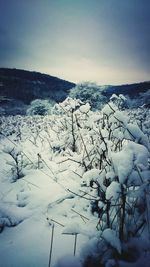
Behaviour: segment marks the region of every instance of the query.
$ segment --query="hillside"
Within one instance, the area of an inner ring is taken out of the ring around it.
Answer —
[[[23,70],[18,69],[0,68],[0,114],[12,115],[21,114],[25,114],[27,108],[32,100],[37,99],[50,99],[59,102],[63,101],[69,94],[72,88],[75,87],[75,84],[46,74],[42,74],[42,73]],[[93,89],[91,92],[88,87],[83,89],[81,85],[81,91],[86,90],[86,92],[81,93],[85,95],[87,101],[91,99],[91,95],[93,96],[94,106],[96,101],[100,102],[98,95],[99,95],[98,90],[100,90],[100,94],[104,95],[106,102],[107,102],[112,94],[121,94],[128,95],[132,99],[139,99],[140,94],[145,92],[150,89],[150,82],[141,82],[132,84],[120,85],[96,86],[95,88],[97,96],[95,100]],[[80,93],[76,97],[80,99]],[[142,101],[138,104],[142,104]]]
[[[75,84],[55,77],[37,72],[33,72],[24,70],[14,69],[0,68],[0,92],[1,106],[6,108],[7,105],[7,112],[10,113],[10,112],[17,113],[24,113],[23,111],[25,108],[32,100],[40,98],[41,99],[47,99],[45,98],[51,99],[57,102],[64,100],[68,94],[70,89],[75,86]],[[22,107],[22,111],[20,111],[20,107]]]
[[[136,97],[141,93],[143,93],[150,89],[150,81],[146,81],[148,82],[143,82],[131,84],[117,85],[110,85],[106,86],[106,89],[104,89],[104,93],[108,96],[111,96],[113,93],[118,94],[122,94],[130,96],[130,98],[132,98]]]

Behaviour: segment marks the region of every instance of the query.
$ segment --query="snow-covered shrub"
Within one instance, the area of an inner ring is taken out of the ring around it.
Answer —
[[[55,267],[82,267],[80,259],[77,257],[75,257],[71,255],[68,255],[64,256],[58,260],[54,266]]]
[[[114,104],[115,102],[115,104],[119,109],[123,109],[128,107],[127,98],[122,94],[118,94],[120,95],[113,94],[110,98],[110,99]]]
[[[96,161],[95,168],[92,168],[84,173],[83,178],[91,188],[92,190],[96,192],[97,199],[91,202],[93,212],[97,213],[98,219],[97,228],[100,232],[99,244],[106,242],[112,251],[107,259],[104,260],[105,257],[100,257],[101,245],[97,256],[97,260],[102,262],[105,266],[109,257],[117,258],[121,258],[121,255],[128,254],[130,250],[128,244],[133,238],[141,238],[143,231],[150,237],[150,232],[149,223],[150,218],[149,209],[150,183],[150,176],[149,157],[150,147],[148,135],[143,133],[135,121],[130,122],[130,117],[119,111],[117,106],[111,100],[102,110],[102,118],[97,125],[94,125],[94,133],[92,136],[93,144],[92,142],[93,149],[96,143],[99,138],[99,145],[91,159]],[[102,155],[102,157],[98,159],[98,155]]]
[[[10,156],[10,160],[6,163],[11,166],[12,178],[12,180],[13,182],[23,177],[22,168],[23,170],[23,154],[22,154],[20,149],[15,147],[10,147],[8,146],[4,148],[3,152],[8,153]]]
[[[5,113],[5,109],[1,107],[0,108],[0,116],[4,115]]]
[[[150,89],[144,92],[138,93],[140,94],[131,98],[127,95],[127,103],[129,108],[132,109],[136,108],[136,109],[143,106],[146,108],[150,108]]]
[[[74,135],[75,148],[71,151],[81,156],[79,163],[83,168],[83,177],[82,184],[86,185],[90,195],[91,190],[96,199],[91,201],[91,209],[93,214],[97,214],[98,219],[97,228],[100,233],[99,244],[99,250],[98,259],[102,264],[106,265],[107,261],[116,258],[116,261],[124,255],[124,253],[129,253],[128,243],[134,238],[141,237],[141,233],[150,230],[147,223],[149,219],[148,208],[149,185],[150,183],[149,155],[150,149],[149,138],[147,134],[143,132],[136,121],[135,116],[119,110],[122,105],[123,97],[118,97],[114,101],[113,97],[110,102],[104,106],[101,112],[93,113],[88,105],[69,98],[58,106],[57,109],[61,115],[60,119],[62,130],[58,128],[58,134],[63,141],[62,135],[67,136],[63,144],[65,148],[68,140]],[[105,258],[101,253],[104,246],[109,252]],[[70,154],[73,161],[80,157]],[[114,241],[109,242],[109,238]]]
[[[27,110],[27,115],[40,115],[45,116],[43,115],[51,114],[51,110],[52,108],[55,103],[56,102],[51,101],[51,102],[47,100],[37,99],[35,100],[33,100],[30,105],[28,109]]]
[[[74,99],[74,98],[79,99],[84,102],[86,103],[87,102],[91,105],[92,109],[100,109],[107,101],[107,99],[105,95],[104,95],[102,90],[100,86],[99,87],[96,83],[90,82],[82,82],[84,83],[77,84],[70,92],[69,96]]]
[[[150,108],[150,89],[145,92],[141,93],[140,92],[140,96],[141,100],[143,106],[144,105],[149,108]]]
[[[83,130],[86,126],[87,118],[89,117],[90,111],[90,106],[88,103],[84,104],[81,100],[73,99],[69,97],[66,100],[61,103],[54,106],[53,113],[57,115],[57,121],[54,122],[52,127],[53,131],[58,133],[58,136],[60,147],[65,149],[63,150],[65,150],[69,149],[74,152],[81,151],[81,150],[84,145],[83,136],[82,137],[83,131]]]
[[[83,250],[82,255],[85,266],[117,266],[120,260],[136,261],[139,255],[138,250],[142,253],[149,250],[148,240],[150,233],[149,223],[150,181],[149,155],[150,151],[149,139],[150,133],[150,111],[144,107],[134,110],[120,110],[122,99],[115,96],[105,105],[101,111],[93,112],[89,103],[85,103],[77,99],[67,98],[64,102],[57,104],[53,107],[51,116],[28,116],[24,117],[18,116],[1,117],[1,147],[9,141],[17,153],[17,144],[24,152],[22,165],[24,170],[27,174],[29,169],[24,167],[27,160],[32,160],[34,168],[38,168],[38,175],[41,173],[61,185],[61,190],[64,190],[64,194],[71,194],[72,199],[67,199],[66,195],[60,200],[58,195],[58,200],[53,203],[55,209],[58,209],[54,203],[60,203],[67,202],[66,206],[60,221],[65,224],[63,220],[68,220],[68,212],[73,220],[75,216],[79,216],[85,226],[83,233],[90,238]],[[10,155],[11,159],[10,163],[16,164],[13,158],[17,154]],[[73,207],[79,207],[79,213],[72,212]],[[141,243],[140,249],[135,240]],[[35,187],[33,179],[30,185]],[[45,182],[41,179],[39,185]],[[21,162],[18,154],[19,165]],[[15,178],[18,183],[23,181],[18,181],[15,175]],[[87,221],[91,223],[89,227]],[[74,264],[68,262],[64,264]]]

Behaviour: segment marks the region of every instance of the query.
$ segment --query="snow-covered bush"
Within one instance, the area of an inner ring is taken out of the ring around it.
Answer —
[[[15,147],[9,146],[8,146],[4,148],[3,152],[8,153],[9,156],[10,154],[10,160],[6,163],[11,166],[11,170],[12,180],[14,182],[19,179],[23,177],[22,168],[23,170],[23,155],[20,149]]]
[[[91,201],[91,210],[98,218],[97,228],[100,233],[100,237],[98,242],[100,247],[98,256],[98,260],[105,265],[107,261],[116,258],[116,261],[125,254],[130,254],[128,244],[134,238],[140,238],[142,232],[150,231],[147,223],[149,220],[148,207],[150,177],[149,160],[150,145],[149,142],[149,136],[143,132],[136,122],[135,116],[130,116],[125,112],[119,110],[125,100],[122,96],[111,97],[111,101],[105,105],[101,112],[93,113],[88,105],[69,98],[58,106],[57,109],[61,115],[60,120],[62,129],[58,128],[58,133],[62,141],[62,133],[66,138],[63,145],[68,147],[68,140],[75,140],[70,144],[74,144],[72,151],[80,155],[79,163],[83,169],[83,180],[90,195],[91,190],[96,199]],[[109,251],[106,258],[101,253],[103,246]],[[70,154],[73,161],[79,158],[79,156],[74,157],[74,154]]]
[[[58,134],[59,143],[61,148],[64,148],[64,150],[70,149],[71,151],[79,153],[84,145],[84,141],[82,140],[87,137],[83,138],[82,133],[83,135],[83,129],[87,127],[86,123],[90,113],[90,106],[88,103],[84,104],[81,100],[73,99],[69,97],[66,100],[61,103],[54,106],[53,113],[57,115],[57,121],[54,122],[52,127],[53,131],[57,132]]]
[[[143,106],[147,108],[150,108],[150,89],[144,92],[139,93],[139,95],[137,96],[132,97],[132,98],[127,95],[127,103],[128,107],[132,109],[135,108],[137,109],[138,108]]]
[[[37,99],[35,100],[33,100],[30,105],[28,109],[27,110],[27,115],[44,115],[42,116],[49,114],[51,114],[51,110],[55,102],[51,101],[51,102],[47,100]]]
[[[144,105],[149,108],[150,108],[150,89],[145,92],[141,93],[140,92],[140,96],[141,100],[143,106]]]
[[[114,103],[115,103],[116,106],[120,109],[124,109],[128,107],[127,98],[122,94],[118,94],[120,95],[113,94],[110,98],[110,100]]]
[[[107,102],[107,98],[106,97],[103,93],[100,86],[99,87],[96,83],[90,82],[82,82],[84,83],[77,84],[70,92],[69,96],[74,99],[74,98],[79,99],[84,102],[86,103],[87,102],[91,105],[92,109],[99,109]]]
[[[55,263],[54,267],[82,267],[80,260],[79,258],[78,260],[78,258],[71,255],[68,255],[64,256],[58,260],[56,264]]]
[[[101,122],[95,129],[95,134],[97,131],[97,139],[99,136],[99,150],[101,146],[102,163],[97,165],[96,169],[92,168],[84,173],[83,178],[92,189],[97,192],[97,199],[91,203],[92,205],[92,212],[97,213],[98,219],[97,227],[100,232],[99,248],[99,252],[96,260],[105,265],[109,257],[114,259],[116,256],[116,260],[124,256],[124,254],[132,258],[129,244],[133,238],[142,238],[142,232],[147,233],[150,239],[150,233],[149,222],[150,218],[149,209],[150,185],[150,175],[149,158],[150,146],[148,136],[144,134],[136,123],[130,122],[130,117],[127,117],[124,113],[119,111],[117,106],[115,106],[113,102],[109,102],[102,110],[103,118]],[[111,246],[112,252],[106,257],[101,255],[101,250],[104,246],[103,241],[107,245],[109,250]]]
[[[79,99],[69,97],[61,103],[55,105],[51,110],[51,115],[42,116],[38,115],[34,116],[11,116],[7,117],[1,116],[1,146],[3,147],[8,141],[16,149],[3,151],[11,156],[11,161],[7,163],[13,167],[18,162],[18,175],[22,172],[28,173],[29,168],[33,168],[40,173],[53,180],[53,184],[61,185],[61,190],[64,190],[66,195],[60,198],[56,196],[56,201],[44,208],[51,211],[54,204],[55,214],[62,215],[60,223],[68,220],[70,214],[72,221],[75,216],[79,216],[85,227],[80,229],[81,233],[89,237],[89,242],[87,242],[81,253],[82,258],[85,267],[90,266],[118,266],[120,260],[136,261],[138,257],[145,251],[150,249],[148,241],[150,237],[150,229],[149,225],[150,215],[150,171],[149,160],[150,146],[149,142],[150,132],[150,111],[144,107],[134,110],[121,110],[127,100],[121,95],[119,96],[113,95],[108,103],[100,110],[93,112],[89,103],[85,103]],[[76,262],[68,259],[64,258],[64,264],[80,264],[80,260]],[[65,202],[65,210],[55,206],[55,202],[61,204]],[[22,163],[20,153],[17,149],[16,144],[23,152]],[[26,167],[26,160],[30,161],[31,165]],[[139,249],[136,239],[142,245]],[[34,180],[31,181],[31,187],[34,186]],[[15,176],[15,181],[19,182],[17,176]],[[44,180],[40,179],[40,184],[44,183]],[[74,189],[70,188],[74,184]],[[80,209],[76,212],[77,207]]]
[[[4,115],[5,113],[5,109],[1,107],[0,108],[0,116]]]

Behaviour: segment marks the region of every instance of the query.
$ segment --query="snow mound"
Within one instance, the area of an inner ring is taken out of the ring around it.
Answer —
[[[129,123],[127,129],[130,135],[133,136],[136,142],[141,144],[145,146],[150,152],[150,146],[148,138],[141,130],[138,126],[139,125]]]
[[[107,242],[120,253],[121,253],[121,244],[119,239],[116,235],[116,232],[113,230],[109,228],[108,228],[103,231],[102,236],[106,241]]]
[[[106,194],[106,199],[108,200],[112,199],[110,200],[116,200],[118,199],[121,192],[121,187],[119,183],[114,181],[107,187]]]
[[[99,179],[97,178],[100,178],[100,170],[96,169],[92,169],[90,170],[85,172],[83,176],[83,178],[87,183],[89,185],[91,180],[95,181]]]
[[[62,233],[65,234],[79,234],[80,232],[80,227],[78,223],[73,222],[73,223],[70,224],[66,226]]]
[[[30,214],[29,212],[14,205],[9,203],[10,204],[4,204],[4,203],[0,205],[0,224],[6,226],[15,226],[22,222],[24,219],[28,218]]]
[[[53,266],[56,267],[82,267],[81,262],[78,257],[76,257],[71,255],[67,255],[65,256],[64,256],[57,261],[57,263]]]
[[[87,104],[80,106],[79,110],[80,110],[81,113],[88,113],[90,109],[90,107],[89,103],[85,103]]]
[[[102,110],[102,114],[103,113],[109,116],[110,114],[114,113],[114,112],[117,108],[112,102],[111,105],[106,104]]]
[[[134,170],[134,167],[140,167],[140,169],[143,169],[148,168],[148,159],[149,153],[146,147],[142,146],[144,145],[137,144],[133,142],[129,142],[128,144],[124,145],[122,151],[116,152],[111,152],[111,156],[115,172],[118,175],[119,181],[121,184],[125,183],[132,171],[133,168]]]
[[[126,182],[128,176],[131,172],[133,167],[133,153],[131,149],[124,148],[122,151],[116,153],[114,152],[111,153],[112,160],[114,168],[115,171],[118,176],[119,180],[120,183],[122,184]]]

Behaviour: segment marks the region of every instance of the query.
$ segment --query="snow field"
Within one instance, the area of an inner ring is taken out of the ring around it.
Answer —
[[[101,112],[91,112],[89,104],[84,105],[81,101],[68,98],[63,103],[55,105],[52,116],[28,116],[24,117],[20,116],[1,118],[0,161],[1,165],[0,178],[0,226],[1,231],[0,238],[0,267],[40,266],[48,266],[53,224],[54,226],[54,237],[52,251],[51,267],[61,267],[73,266],[80,267],[88,256],[97,258],[107,267],[116,265],[116,259],[111,255],[123,255],[125,244],[128,252],[128,242],[136,237],[142,244],[139,255],[135,260],[140,262],[146,250],[148,260],[150,246],[148,241],[141,242],[142,238],[146,241],[150,234],[149,223],[150,216],[149,211],[149,185],[150,179],[149,156],[150,147],[149,142],[148,116],[149,112],[144,110],[145,121],[141,125],[136,116],[141,115],[140,111],[135,112],[127,111],[119,111],[117,105],[112,101],[105,106]],[[121,266],[130,266],[130,263],[125,263],[122,259],[117,263]],[[77,234],[77,244],[75,250],[75,238]]]

